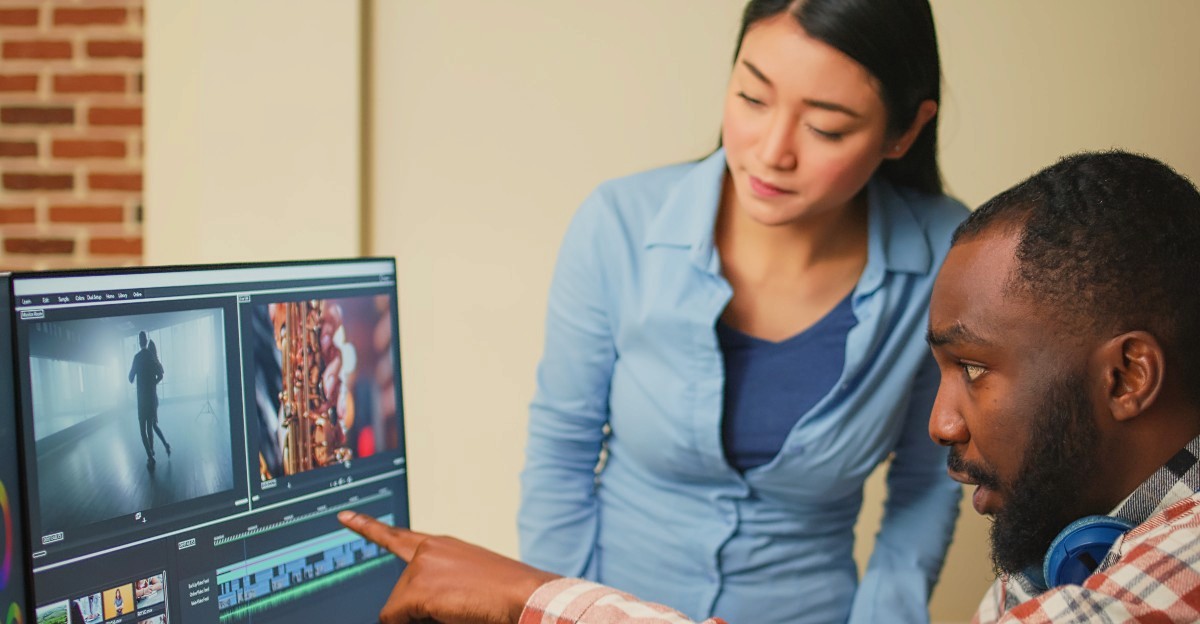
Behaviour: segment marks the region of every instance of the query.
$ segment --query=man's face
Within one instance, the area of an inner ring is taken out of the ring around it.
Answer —
[[[942,375],[929,426],[933,440],[950,447],[949,474],[959,482],[978,485],[972,501],[977,512],[995,517],[991,533],[993,562],[1000,571],[1012,573],[1039,562],[1058,531],[1090,509],[1088,485],[1097,467],[1099,433],[1086,370],[1087,347],[1061,320],[1006,288],[1014,269],[1017,234],[1002,227],[953,246],[936,281],[931,299],[929,341]]]

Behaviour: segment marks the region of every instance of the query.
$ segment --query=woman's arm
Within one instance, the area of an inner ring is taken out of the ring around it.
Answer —
[[[855,596],[850,621],[854,624],[885,621],[900,622],[927,622],[929,597],[940,573],[958,515],[961,486],[949,478],[946,472],[946,451],[931,440],[928,433],[928,421],[941,375],[932,357],[927,353],[913,383],[901,436],[897,443],[887,479],[888,491],[883,521],[866,571]]]
[[[612,245],[612,210],[598,190],[583,203],[568,229],[561,246],[549,294],[544,351],[538,370],[536,395],[531,405],[525,466],[521,476],[522,493],[518,521],[522,559],[532,565],[566,575],[583,577],[589,568],[597,531],[595,488],[596,470],[604,438],[604,427],[608,420],[608,395],[616,355],[608,309],[612,304],[603,271],[604,245]]]

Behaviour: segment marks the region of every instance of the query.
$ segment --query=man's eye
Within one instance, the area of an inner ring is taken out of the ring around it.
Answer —
[[[960,366],[961,366],[969,381],[975,381],[986,372],[986,368],[980,365],[965,363],[961,363]]]

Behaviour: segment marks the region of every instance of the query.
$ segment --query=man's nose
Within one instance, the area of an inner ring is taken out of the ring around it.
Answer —
[[[936,443],[943,446],[950,446],[967,443],[970,437],[965,421],[951,399],[950,393],[946,392],[944,388],[939,388],[930,416],[928,428],[931,439]]]

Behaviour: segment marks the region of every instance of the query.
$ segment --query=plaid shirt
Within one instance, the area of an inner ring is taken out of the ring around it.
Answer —
[[[1140,486],[1109,515],[1120,517],[1136,526],[1115,543],[1097,571],[1082,584],[1062,586],[1040,593],[1022,573],[998,579],[985,596],[973,621],[980,624],[1091,622],[1200,622],[1200,461],[1200,437],[1190,443]]]
[[[605,586],[579,579],[564,578],[549,582],[537,590],[526,604],[518,624],[692,624],[692,620],[680,613],[664,606],[641,601],[630,595]],[[703,624],[726,624],[720,618],[707,619]]]
[[[1110,515],[1120,517],[1137,526],[1117,540],[1097,571],[1080,586],[1061,586],[1039,594],[1022,574],[999,578],[984,598],[973,621],[979,624],[1125,622],[1200,622],[1200,436],[1186,446],[1119,505]],[[641,602],[629,594],[579,579],[559,579],[546,584],[529,598],[518,624],[687,624],[692,620],[664,606]],[[712,618],[703,624],[726,624],[720,618]]]

